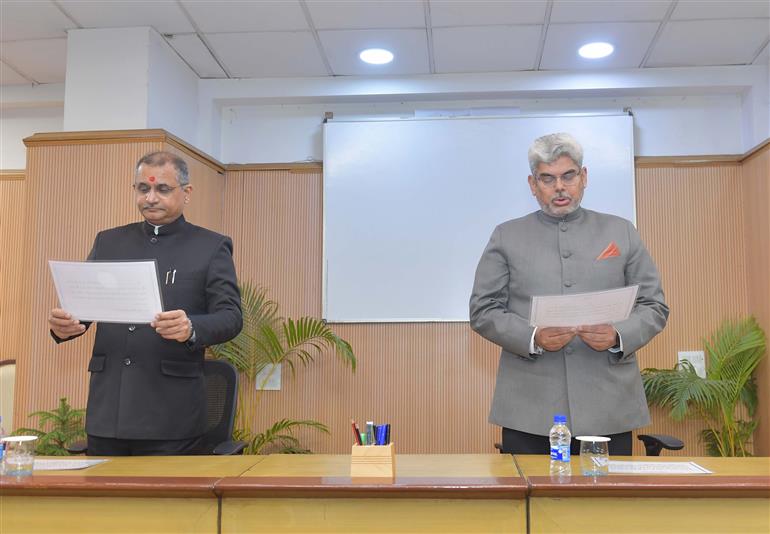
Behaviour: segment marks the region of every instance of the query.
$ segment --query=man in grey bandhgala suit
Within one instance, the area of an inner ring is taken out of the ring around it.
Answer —
[[[611,436],[611,454],[631,454],[631,430],[649,424],[649,415],[635,353],[664,328],[668,315],[658,271],[633,225],[625,219],[579,207],[589,174],[583,163],[582,147],[569,134],[553,134],[536,139],[529,151],[529,187],[543,209],[503,223],[494,230],[478,264],[470,304],[470,319],[473,330],[502,348],[489,421],[503,427],[503,449],[510,453],[548,453],[548,432],[556,413],[566,414],[573,436],[584,434]],[[538,295],[561,295],[617,288],[639,284],[637,299],[629,319],[613,324],[540,328],[529,327],[531,297]]]

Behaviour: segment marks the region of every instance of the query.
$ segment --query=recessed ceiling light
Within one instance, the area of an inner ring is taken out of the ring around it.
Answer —
[[[580,56],[589,59],[599,59],[608,56],[613,53],[614,49],[613,45],[605,42],[593,42],[582,46],[578,52]]]
[[[379,65],[390,63],[394,57],[393,53],[388,50],[382,49],[374,48],[364,50],[359,54],[359,58],[363,61],[370,64]]]

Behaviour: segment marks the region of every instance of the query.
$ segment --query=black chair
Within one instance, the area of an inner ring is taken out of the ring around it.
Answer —
[[[636,438],[640,440],[644,443],[647,456],[659,456],[662,450],[662,449],[673,450],[680,450],[684,447],[684,443],[680,440],[670,435],[664,435],[652,434],[648,435],[644,434],[639,434]]]
[[[641,434],[636,438],[644,442],[646,456],[659,456],[662,450],[662,449],[673,450],[680,450],[684,447],[684,443],[680,440],[670,435],[661,435],[653,434],[649,435]],[[505,453],[503,451],[502,443],[495,443],[494,446],[501,454]]]
[[[225,360],[205,360],[203,366],[207,403],[207,424],[198,449],[194,454],[207,455],[230,455],[241,454],[247,444],[243,441],[233,441],[232,436],[237,403],[238,385],[238,372],[234,366]],[[74,443],[67,448],[71,454],[82,454],[87,452],[87,445],[85,441]]]
[[[234,366],[225,360],[205,360],[203,369],[206,382],[207,408],[207,426],[201,440],[200,454],[227,455],[241,454],[246,445],[245,441],[232,441],[232,435],[237,404],[238,382],[238,372]]]

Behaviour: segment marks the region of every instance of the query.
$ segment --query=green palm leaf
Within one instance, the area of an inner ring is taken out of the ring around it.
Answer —
[[[690,362],[685,360],[673,370],[646,369],[641,373],[648,401],[671,409],[670,416],[674,419],[679,421],[690,415],[691,407],[696,406],[707,411],[713,410],[719,406],[721,398],[730,393],[732,385],[724,381],[703,379],[698,375]]]
[[[751,418],[755,415],[758,402],[757,387],[753,374],[765,354],[766,346],[765,334],[753,317],[737,321],[725,321],[703,345],[709,358],[705,378],[699,378],[690,362],[685,361],[670,370],[646,369],[641,373],[648,402],[670,409],[670,416],[677,421],[691,415],[699,416],[707,426],[700,435],[710,455],[743,456],[749,454],[748,447],[757,425],[756,421],[743,421],[736,418],[743,406]]]
[[[242,380],[240,387],[253,382],[259,373],[269,365],[278,366],[285,364],[294,377],[298,366],[308,367],[317,358],[329,353],[336,355],[344,365],[356,371],[356,357],[350,344],[335,334],[323,320],[311,317],[296,319],[279,317],[277,304],[268,298],[266,289],[249,283],[241,283],[241,290],[244,327],[236,338],[220,345],[209,347],[210,352],[214,357],[230,361],[250,381]],[[242,388],[239,394],[239,405],[238,428],[234,434],[249,442],[247,452],[256,453],[277,443],[281,452],[299,452],[303,450],[291,431],[297,426],[306,426],[328,431],[323,424],[310,420],[298,421],[283,419],[261,433],[251,433],[253,404],[246,405],[247,394]],[[257,392],[257,401],[261,393]]]

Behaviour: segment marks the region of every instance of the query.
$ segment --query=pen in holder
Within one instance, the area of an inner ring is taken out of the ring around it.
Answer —
[[[393,479],[395,476],[395,452],[393,442],[386,445],[380,445],[362,446],[355,444],[352,446],[351,457],[351,478],[386,478]]]

